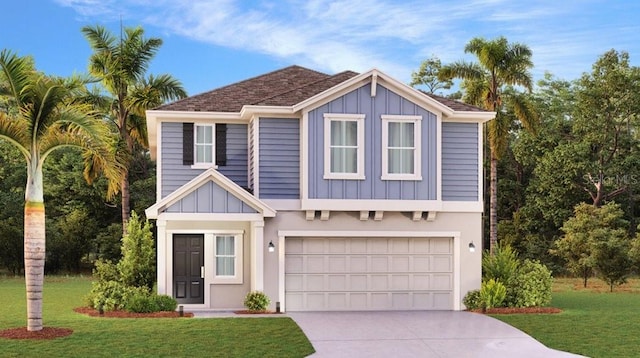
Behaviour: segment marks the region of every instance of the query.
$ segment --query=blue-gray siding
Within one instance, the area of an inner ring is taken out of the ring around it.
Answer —
[[[314,110],[309,113],[309,199],[369,199],[437,200],[437,155],[436,134],[437,119],[436,115],[378,84],[376,97],[371,97],[371,84],[359,88]],[[342,113],[365,114],[365,180],[328,180],[323,178],[324,170],[324,113]],[[422,181],[398,180],[381,180],[382,170],[382,121],[380,117],[385,114],[394,115],[422,115],[422,150],[421,155]]]
[[[300,195],[300,121],[296,119],[259,118],[259,197],[269,199],[298,199]]]
[[[478,157],[478,136],[479,124],[473,123],[458,123],[444,122],[442,126],[442,198],[446,201],[478,201],[478,184],[479,177],[478,172],[479,168]]]
[[[169,207],[164,211],[171,213],[256,213],[257,211],[212,181],[203,185],[185,197]]]
[[[190,165],[183,165],[183,152],[182,123],[162,123],[161,169],[162,171],[161,196],[165,197],[203,172],[203,169],[192,169]],[[241,124],[227,124],[227,161],[225,166],[219,166],[217,170],[242,187],[247,187],[248,167],[247,150],[248,146],[247,139],[247,125]]]

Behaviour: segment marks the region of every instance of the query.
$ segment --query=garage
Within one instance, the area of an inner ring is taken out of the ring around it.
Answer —
[[[454,272],[453,238],[397,237],[287,237],[285,248],[285,298],[288,311],[391,310],[453,310]]]

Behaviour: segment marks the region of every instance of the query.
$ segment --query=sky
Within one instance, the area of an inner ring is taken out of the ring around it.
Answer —
[[[493,39],[503,35],[508,41],[528,45],[532,51],[534,66],[531,72],[536,81],[549,71],[558,79],[572,80],[591,70],[591,66],[602,54],[611,49],[628,52],[633,65],[640,65],[640,1],[630,0],[469,0],[256,0],[252,1],[212,0],[9,0],[2,3],[2,25],[0,31],[0,49],[9,49],[21,55],[33,55],[38,69],[48,74],[64,76],[86,72],[91,50],[80,29],[87,25],[102,25],[119,35],[121,22],[125,27],[142,26],[147,37],[159,37],[164,41],[148,72],[155,74],[168,73],[180,80],[190,96],[294,64],[331,74],[347,70],[362,72],[375,68],[407,84],[423,60],[436,55],[444,64],[460,60],[472,61],[475,57],[464,53],[464,46],[474,37]]]

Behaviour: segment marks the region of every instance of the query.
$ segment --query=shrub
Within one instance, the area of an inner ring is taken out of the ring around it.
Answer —
[[[486,253],[483,255],[482,262],[483,279],[488,280],[493,279],[499,281],[508,286],[511,279],[515,276],[519,263],[517,253],[508,245],[498,245],[493,256]]]
[[[482,283],[479,296],[480,296],[480,300],[484,308],[488,308],[487,309],[501,306],[506,296],[507,291],[505,286],[499,281],[491,279]]]
[[[152,291],[156,276],[155,267],[155,257],[154,242],[149,222],[145,220],[144,223],[135,212],[132,212],[127,228],[127,233],[122,240],[122,258],[117,265],[118,270],[120,274],[121,281],[130,286],[145,287]]]
[[[551,298],[553,279],[550,271],[547,267],[536,260],[527,260],[523,261],[519,267],[515,276],[511,282],[507,296],[506,305],[510,307],[524,307],[545,306],[550,304]]]
[[[154,296],[144,292],[137,292],[129,297],[124,307],[126,311],[138,313],[145,313],[156,312],[160,310]]]
[[[177,307],[177,302],[173,297],[166,295],[155,295],[154,298],[158,307],[159,312],[160,311],[175,311]]]
[[[471,310],[476,309],[482,308],[482,302],[480,298],[480,290],[474,290],[470,291],[465,295],[463,299],[463,303],[467,309]]]
[[[88,306],[98,310],[102,307],[103,310],[108,311],[124,309],[127,303],[132,296],[139,294],[144,294],[148,295],[150,291],[145,287],[135,287],[129,286],[117,281],[97,281],[92,283],[92,288],[86,299]]]
[[[247,309],[251,311],[265,311],[267,307],[270,303],[270,300],[267,295],[260,291],[252,291],[247,294],[244,301],[244,304]]]

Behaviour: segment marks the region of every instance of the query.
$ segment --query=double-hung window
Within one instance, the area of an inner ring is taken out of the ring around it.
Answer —
[[[202,166],[213,165],[215,162],[214,130],[214,125],[195,125],[194,128],[195,132],[194,139],[194,148],[195,156],[194,165],[198,165]]]
[[[421,116],[395,115],[382,115],[382,180],[421,180]]]
[[[242,235],[214,235],[215,242],[214,245],[215,268],[214,283],[242,283]]]
[[[324,113],[324,179],[365,179],[364,174],[364,114],[340,114]]]

